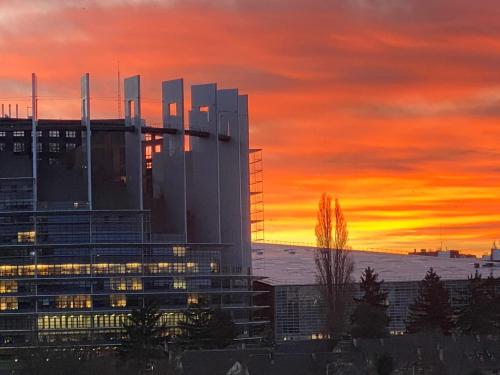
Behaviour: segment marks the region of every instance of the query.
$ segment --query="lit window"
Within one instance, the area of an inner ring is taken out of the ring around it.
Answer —
[[[160,146],[162,145],[155,145],[154,148],[154,152],[157,153],[161,152],[162,147]]]
[[[25,242],[33,243],[35,240],[35,232],[33,231],[27,231],[25,232],[18,232],[17,237],[18,242],[21,243],[27,243]]]
[[[124,295],[110,295],[110,303],[111,307],[126,307],[126,296]]]
[[[186,269],[186,264],[184,263],[174,263],[172,264],[173,268],[173,272],[178,273],[185,273]]]
[[[76,138],[76,131],[66,131],[65,134],[66,138]]]
[[[183,246],[173,246],[173,255],[176,256],[182,257],[185,256],[186,248]]]
[[[187,285],[186,286],[186,282],[184,278],[174,278],[173,284],[173,288],[176,289],[186,289]]]
[[[36,134],[37,137],[42,137],[42,131],[37,131]]]
[[[127,290],[142,290],[142,280],[139,278],[113,278],[110,285],[112,290],[124,291]]]
[[[6,149],[6,144],[4,143],[0,143],[0,151],[5,151]]]
[[[2,131],[0,131],[0,137],[5,137],[6,136],[6,132]]]
[[[218,264],[216,262],[212,261],[210,264],[210,269],[212,273],[218,273],[219,271]]]
[[[141,264],[139,263],[127,263],[126,266],[126,272],[129,273],[140,273],[141,271]]]
[[[59,143],[49,143],[49,152],[58,152],[60,151],[60,147]]]
[[[92,304],[90,296],[86,295],[78,295],[74,296],[60,296],[56,297],[56,308],[69,308],[71,309],[76,308],[91,308]]]
[[[24,131],[14,131],[13,134],[14,137],[24,137],[25,135]]]
[[[143,286],[142,284],[142,280],[138,278],[132,278],[132,279],[128,281],[130,281],[130,285],[129,289],[132,290],[136,291],[137,290],[142,290]]]
[[[66,149],[67,151],[74,150],[76,148],[76,144],[74,143],[67,143],[66,145]]]
[[[14,142],[13,145],[13,151],[16,153],[24,152],[25,146],[24,148],[24,143],[18,142]]]
[[[126,280],[123,278],[114,278],[116,279],[111,279],[111,289],[114,290],[122,291],[126,290]]]
[[[190,305],[194,304],[198,304],[198,295],[196,294],[189,294],[187,299],[187,303]]]
[[[152,264],[150,265],[151,273],[168,273],[172,271],[172,264],[167,262],[162,262],[157,264]]]
[[[0,281],[0,293],[16,293],[18,290],[18,286],[17,281],[13,280],[9,280],[5,281]]]
[[[193,262],[189,262],[187,263],[186,264],[187,270],[188,272],[192,272],[197,273],[198,271],[198,264]]]
[[[3,297],[1,298],[0,299],[0,310],[17,310],[18,308],[18,301],[17,297]]]
[[[43,146],[41,142],[37,142],[37,152],[42,152],[43,148]]]
[[[56,138],[58,138],[60,135],[59,131],[54,130],[50,130],[52,131],[49,131],[49,137]]]
[[[152,156],[152,147],[150,146],[146,146],[145,152],[146,154],[146,159],[150,159]]]

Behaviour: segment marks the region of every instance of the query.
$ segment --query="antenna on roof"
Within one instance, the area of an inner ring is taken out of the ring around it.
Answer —
[[[121,97],[121,86],[120,67],[119,62],[118,60],[117,69],[117,110],[118,118],[121,119],[122,117]]]
[[[442,223],[440,223],[440,228],[439,226],[440,230],[440,250],[443,251],[443,245],[442,230]]]

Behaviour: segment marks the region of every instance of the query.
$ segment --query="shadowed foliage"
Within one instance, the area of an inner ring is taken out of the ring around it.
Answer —
[[[496,279],[491,276],[485,279],[476,271],[474,277],[469,277],[469,285],[467,293],[462,297],[460,301],[463,305],[458,309],[456,325],[459,332],[463,334],[500,334],[500,294],[497,290],[500,286],[500,279]]]
[[[199,349],[221,349],[230,345],[237,336],[237,331],[235,325],[232,321],[230,315],[220,309],[213,309],[202,303],[200,303],[190,307],[184,314],[184,318],[179,324],[182,333],[178,339],[178,342],[182,348],[194,350]]]
[[[137,310],[133,310],[128,320],[124,326],[125,332],[125,338],[120,349],[120,355],[128,367],[136,368],[138,370],[153,366],[154,362],[163,359],[166,355],[163,344],[165,344],[167,339],[166,334],[166,328],[160,321],[162,315],[158,310],[155,304],[150,303],[145,306]]]
[[[388,335],[387,327],[389,320],[386,311],[388,307],[386,303],[387,299],[387,292],[384,292],[381,288],[383,281],[378,281],[378,276],[372,268],[368,267],[364,271],[361,277],[360,288],[364,295],[360,299],[356,299],[356,306],[351,316],[351,333],[353,337],[359,337],[370,338],[383,337]]]
[[[453,326],[452,319],[452,311],[449,300],[449,294],[440,278],[431,267],[425,277],[420,283],[417,297],[414,303],[409,308],[407,326],[408,333],[426,332],[439,332],[446,335],[450,333]]]

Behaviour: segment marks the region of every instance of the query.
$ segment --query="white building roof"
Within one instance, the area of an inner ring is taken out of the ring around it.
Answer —
[[[465,279],[469,276],[474,274],[476,270],[473,263],[480,263],[478,270],[484,278],[492,273],[496,277],[500,277],[500,263],[493,267],[485,267],[486,262],[479,259],[469,258],[450,258],[416,255],[405,255],[360,251],[352,250],[352,256],[355,265],[353,277],[358,282],[364,269],[369,266],[373,268],[380,278],[387,282],[398,281],[421,281],[431,266],[443,280],[456,280]],[[290,245],[260,244],[253,244],[252,257],[253,275],[267,278],[262,281],[272,285],[309,285],[316,284],[316,268],[314,259],[315,249],[310,247],[291,246]]]

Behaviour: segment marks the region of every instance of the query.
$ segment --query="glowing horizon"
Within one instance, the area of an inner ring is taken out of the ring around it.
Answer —
[[[486,253],[500,234],[500,127],[500,30],[497,25],[500,14],[500,4],[491,0],[473,3],[463,0],[424,4],[417,0],[375,3],[363,0],[341,2],[298,0],[258,2],[247,0],[223,0],[212,3],[200,0],[174,1],[133,0],[127,1],[24,1],[0,3],[0,44],[5,56],[0,65],[0,104],[19,104],[23,117],[29,104],[30,75],[34,70],[39,76],[40,117],[79,117],[79,76],[87,71],[91,73],[92,117],[116,117],[117,66],[119,61],[122,77],[140,73],[143,78],[143,113],[147,121],[160,121],[160,80],[185,77],[187,94],[190,83],[219,82],[224,87],[238,87],[250,96],[251,147],[264,148],[265,236],[269,240],[313,243],[316,206],[322,191],[339,198],[348,221],[352,247],[407,250],[444,247]]]

